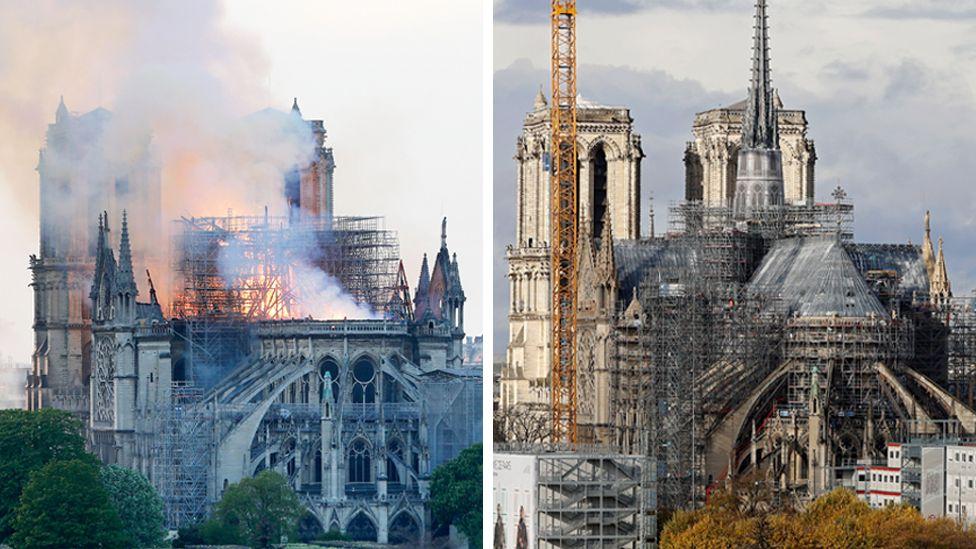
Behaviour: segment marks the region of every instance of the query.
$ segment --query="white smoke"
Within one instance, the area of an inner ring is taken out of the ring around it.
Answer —
[[[276,318],[312,318],[322,320],[361,319],[378,319],[378,315],[369,305],[359,303],[345,291],[341,283],[317,264],[321,259],[322,249],[318,244],[325,235],[306,226],[286,226],[279,227],[262,227],[256,232],[246,231],[230,235],[220,249],[217,263],[221,277],[227,288],[248,304],[257,304],[261,314]]]
[[[246,215],[267,206],[273,214],[287,214],[284,187],[285,174],[313,158],[314,142],[307,126],[288,110],[290,104],[273,105],[282,111],[270,113],[265,83],[270,72],[269,63],[256,38],[235,32],[224,23],[221,3],[216,0],[40,0],[32,2],[0,0],[0,143],[0,181],[20,207],[37,213],[37,150],[44,146],[44,133],[54,118],[60,95],[74,115],[103,107],[112,112],[99,135],[74,134],[70,147],[82,153],[65,157],[61,170],[73,174],[70,188],[49,207],[55,218],[71,219],[92,233],[99,209],[110,210],[113,229],[118,229],[118,206],[105,198],[105,188],[138,165],[157,165],[162,182],[159,196],[160,220],[130,217],[134,254],[152,269],[161,301],[170,298],[167,221],[182,216],[224,216],[229,210]],[[315,281],[309,287],[319,288],[341,301],[340,289]],[[136,175],[126,182],[130,187],[152,183]],[[37,251],[31,248],[11,252],[18,257]],[[139,279],[143,297],[147,292],[146,281]]]

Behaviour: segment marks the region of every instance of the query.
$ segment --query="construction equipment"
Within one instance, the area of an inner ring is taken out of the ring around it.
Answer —
[[[577,316],[577,242],[578,220],[577,155],[576,132],[577,128],[576,51],[576,0],[553,0],[551,16],[552,44],[551,76],[552,80],[551,125],[552,129],[551,150],[552,157],[550,198],[552,307],[551,324],[552,334],[551,343],[552,353],[551,398],[554,442],[575,444],[577,440],[577,358],[576,354]]]

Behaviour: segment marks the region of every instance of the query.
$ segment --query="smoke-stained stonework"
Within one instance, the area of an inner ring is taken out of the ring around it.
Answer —
[[[89,448],[107,463],[116,463],[144,472],[163,496],[168,527],[185,526],[201,519],[229,485],[268,468],[283,473],[312,514],[301,526],[307,532],[338,530],[358,539],[421,545],[431,534],[429,479],[433,469],[481,439],[481,369],[464,364],[464,292],[458,258],[448,247],[447,219],[441,221],[440,246],[429,262],[425,255],[415,293],[411,291],[399,254],[399,238],[375,217],[333,216],[334,157],[322,121],[303,121],[296,102],[290,113],[264,110],[247,119],[263,127],[306,128],[311,135],[309,161],[280,174],[279,186],[289,209],[286,216],[265,215],[183,218],[166,227],[161,222],[159,175],[147,146],[145,160],[134,164],[151,175],[121,175],[106,185],[86,168],[112,155],[99,145],[109,114],[102,109],[74,118],[61,104],[41,160],[42,233],[40,257],[34,257],[37,352],[28,390],[31,408],[58,407],[85,418]],[[59,193],[73,197],[84,189],[86,199],[62,204]],[[134,168],[105,161],[105,165],[129,174]],[[157,287],[161,280],[169,283],[165,295]],[[98,163],[99,174],[114,173]]]

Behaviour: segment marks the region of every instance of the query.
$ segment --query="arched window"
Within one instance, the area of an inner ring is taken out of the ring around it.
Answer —
[[[353,379],[352,402],[365,404],[368,403],[374,403],[376,398],[376,369],[373,363],[369,359],[361,358],[353,365]]]
[[[326,377],[326,373],[332,381],[331,387],[332,391],[332,398],[333,402],[337,402],[340,397],[340,387],[341,389],[339,370],[339,366],[337,362],[330,358],[322,362],[319,373],[323,381]],[[325,390],[325,384],[320,384],[319,393],[320,402],[324,398]]]
[[[591,164],[593,181],[592,212],[593,237],[599,238],[602,234],[605,215],[608,205],[608,166],[606,154],[604,147],[601,143],[596,148],[592,156]]]
[[[315,483],[322,483],[322,471],[323,461],[321,449],[315,451],[313,481]]]
[[[364,541],[377,542],[377,530],[374,524],[364,513],[360,512],[347,524],[346,533],[353,541]]]
[[[369,447],[363,439],[357,439],[352,445],[349,451],[348,466],[348,478],[350,483],[372,483],[371,464],[371,453]]]

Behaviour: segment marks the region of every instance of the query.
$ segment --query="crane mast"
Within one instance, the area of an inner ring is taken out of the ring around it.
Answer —
[[[552,0],[551,26],[552,36],[551,76],[552,80],[551,123],[551,172],[550,195],[552,305],[551,310],[551,401],[554,442],[575,444],[577,440],[577,296],[578,285],[577,268],[577,211],[578,203],[577,172],[576,5],[576,0]]]

